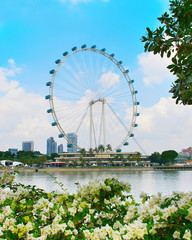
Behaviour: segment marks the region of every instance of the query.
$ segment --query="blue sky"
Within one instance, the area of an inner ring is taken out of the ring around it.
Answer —
[[[139,110],[142,114],[138,120],[139,126],[135,132],[135,137],[147,154],[148,153],[172,149],[178,151],[191,145],[191,112],[189,106],[176,105],[168,92],[173,78],[166,68],[169,60],[158,57],[144,52],[144,45],[141,41],[141,36],[146,34],[146,26],[155,29],[158,25],[158,18],[163,12],[168,10],[168,0],[139,0],[135,1],[127,0],[22,0],[0,0],[0,19],[0,105],[1,109],[0,130],[0,150],[5,151],[9,148],[16,148],[21,149],[22,141],[31,140],[35,141],[35,149],[46,154],[46,139],[52,135],[58,143],[62,142],[57,137],[59,131],[50,127],[51,119],[46,112],[47,104],[43,97],[49,92],[44,83],[50,80],[49,70],[55,67],[54,61],[62,56],[63,51],[69,51],[74,46],[80,47],[84,42],[88,46],[96,44],[98,49],[105,47],[108,53],[115,53],[116,58],[123,61],[123,65],[129,68],[131,78],[135,79],[134,87],[139,91],[138,99],[141,104]],[[135,143],[130,143],[128,151],[141,151]]]

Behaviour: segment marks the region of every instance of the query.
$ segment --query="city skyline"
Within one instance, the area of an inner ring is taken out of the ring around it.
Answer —
[[[166,67],[171,59],[162,59],[157,55],[149,53],[144,53],[144,45],[141,41],[141,37],[146,34],[146,26],[155,29],[159,24],[157,18],[168,10],[169,0],[140,0],[131,2],[126,0],[117,1],[111,0],[51,0],[46,3],[42,1],[18,1],[8,0],[2,2],[0,12],[1,17],[0,24],[0,104],[1,108],[0,131],[0,151],[5,151],[10,148],[19,148],[22,142],[32,138],[41,153],[46,153],[46,139],[52,135],[57,143],[66,146],[67,140],[58,138],[59,133],[57,128],[51,126],[52,118],[46,112],[49,106],[44,97],[49,93],[45,84],[51,79],[49,71],[55,68],[55,60],[62,57],[63,52],[71,50],[75,45],[79,49],[84,43],[88,46],[96,45],[98,49],[106,48],[107,53],[114,53],[117,59],[123,61],[123,66],[129,69],[129,76],[135,80],[134,87],[138,92],[137,98],[140,103],[138,111],[141,115],[137,118],[138,128],[134,130],[135,139],[148,155],[155,151],[159,152],[172,149],[178,152],[191,145],[192,125],[192,113],[190,106],[176,105],[169,92],[171,84],[174,78]],[[126,151],[142,151],[132,138]]]

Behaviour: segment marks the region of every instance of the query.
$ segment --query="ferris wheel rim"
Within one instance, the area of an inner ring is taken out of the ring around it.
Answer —
[[[61,125],[56,113],[53,98],[53,92],[55,80],[57,73],[63,63],[71,56],[77,53],[86,51],[95,52],[102,55],[107,58],[115,64],[119,69],[123,75],[128,85],[131,95],[133,106],[132,116],[131,123],[126,135],[118,146],[117,146],[113,149],[116,150],[122,147],[127,141],[132,134],[136,121],[137,115],[138,117],[137,108],[138,103],[137,101],[136,94],[134,94],[135,90],[134,89],[133,83],[128,74],[128,73],[119,61],[111,55],[107,53],[106,52],[106,51],[102,49],[100,50],[96,48],[88,48],[86,47],[84,48],[72,50],[72,52],[67,54],[57,65],[52,76],[51,80],[51,84],[49,87],[49,95],[51,96],[49,99],[50,109],[53,109],[52,110],[51,114],[58,129],[60,133],[59,135],[65,138],[65,139],[79,150],[83,149],[83,148],[71,141],[67,134]]]

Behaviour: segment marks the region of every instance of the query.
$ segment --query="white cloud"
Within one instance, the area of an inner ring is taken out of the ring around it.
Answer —
[[[168,79],[173,79],[173,77],[172,72],[171,74],[168,68],[167,70],[167,66],[171,63],[171,59],[166,57],[162,58],[157,54],[158,55],[155,55],[151,53],[143,53],[139,55],[138,56],[138,62],[140,66],[140,70],[141,70],[144,76],[143,80],[146,85],[157,84],[159,84]]]
[[[170,98],[161,98],[158,103],[150,107],[140,107],[141,116],[140,114],[137,121],[139,125],[135,135],[136,139],[138,138],[141,145],[145,151],[149,154],[156,151],[161,152],[165,150],[170,150],[172,149],[178,151],[178,152],[187,147],[191,145],[192,125],[192,119],[191,108],[190,106],[176,105],[174,100]]]
[[[35,141],[35,150],[39,150],[45,154],[46,148],[46,139],[52,135],[58,135],[58,131],[50,126],[50,122],[47,118],[46,110],[47,108],[45,98],[37,94],[33,93],[29,93],[25,91],[22,87],[19,87],[19,82],[8,79],[14,77],[16,73],[20,73],[21,69],[15,66],[14,60],[9,60],[10,67],[6,69],[7,68],[0,68],[0,91],[3,93],[0,98],[0,109],[1,113],[0,124],[0,143],[1,141],[0,150],[5,152],[9,148],[16,148],[21,149],[22,141],[27,140],[31,140]]]
[[[100,79],[98,81],[102,86],[104,89],[109,88],[120,82],[120,76],[117,74],[110,71],[102,75]]]
[[[21,70],[21,69],[16,67],[15,64],[14,60],[12,59],[11,59],[8,61],[10,65],[10,69],[5,69],[7,68],[0,67],[0,92],[5,92],[15,88],[18,86],[18,82],[14,81],[15,80],[9,81],[8,82],[7,77],[14,76],[15,74],[20,72]]]

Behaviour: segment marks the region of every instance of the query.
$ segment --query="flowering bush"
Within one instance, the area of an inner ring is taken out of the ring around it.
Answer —
[[[130,191],[130,185],[113,178],[105,179],[103,182],[99,181],[90,182],[87,186],[79,187],[77,194],[70,194],[65,190],[61,192],[55,191],[48,193],[41,189],[39,189],[34,186],[25,186],[14,182],[14,176],[10,173],[5,173],[1,180],[0,197],[0,239],[32,239],[51,240],[70,239],[72,240],[79,239],[97,240],[102,239],[114,240],[125,239],[123,240],[134,239],[192,239],[192,193],[174,193],[170,196],[163,196],[160,194],[153,196],[141,195],[141,203],[137,203],[132,196],[128,194]]]

